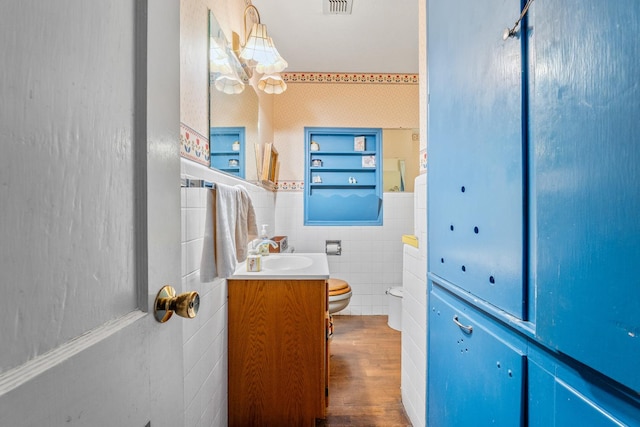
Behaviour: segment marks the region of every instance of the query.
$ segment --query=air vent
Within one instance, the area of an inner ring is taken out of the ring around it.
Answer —
[[[351,14],[353,0],[323,0],[323,14]]]

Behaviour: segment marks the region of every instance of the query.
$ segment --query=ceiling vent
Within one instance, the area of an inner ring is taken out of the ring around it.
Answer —
[[[325,15],[332,14],[351,14],[353,0],[323,0],[323,12]]]

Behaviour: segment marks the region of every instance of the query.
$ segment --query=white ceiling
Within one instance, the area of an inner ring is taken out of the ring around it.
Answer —
[[[323,15],[323,0],[252,0],[253,5],[258,9],[262,23],[266,24],[268,32],[281,55],[289,62],[286,72],[378,73],[399,73],[418,74],[418,0],[353,0],[352,13],[348,15]]]

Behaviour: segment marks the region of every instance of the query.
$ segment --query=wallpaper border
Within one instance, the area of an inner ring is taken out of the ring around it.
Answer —
[[[210,160],[209,139],[187,125],[181,122],[180,125],[180,156],[187,159],[197,162],[206,166],[210,166]]]
[[[419,74],[382,74],[360,73],[337,73],[289,72],[280,74],[286,83],[344,83],[375,84],[419,84]]]
[[[276,191],[282,191],[297,192],[304,191],[304,181],[287,180],[285,181],[278,181],[276,184]]]

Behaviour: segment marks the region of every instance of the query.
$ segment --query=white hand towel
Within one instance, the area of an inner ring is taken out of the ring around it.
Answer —
[[[202,255],[200,269],[200,278],[201,282],[210,282],[217,276],[217,272],[215,256],[215,237],[214,233],[215,229],[214,224],[214,205],[215,201],[212,189],[207,192],[205,224]]]
[[[221,184],[216,184],[216,210],[217,214],[216,221],[216,241],[217,255],[216,264],[219,277],[227,278],[232,275],[235,270],[237,262],[236,253],[237,255],[236,229],[236,225],[238,213],[238,203],[240,191],[237,187],[233,187]]]
[[[246,260],[247,256],[249,242],[257,238],[258,236],[258,232],[254,208],[248,191],[243,186],[236,186],[239,188],[236,230],[235,236],[236,244],[236,255],[238,262],[242,262]]]

